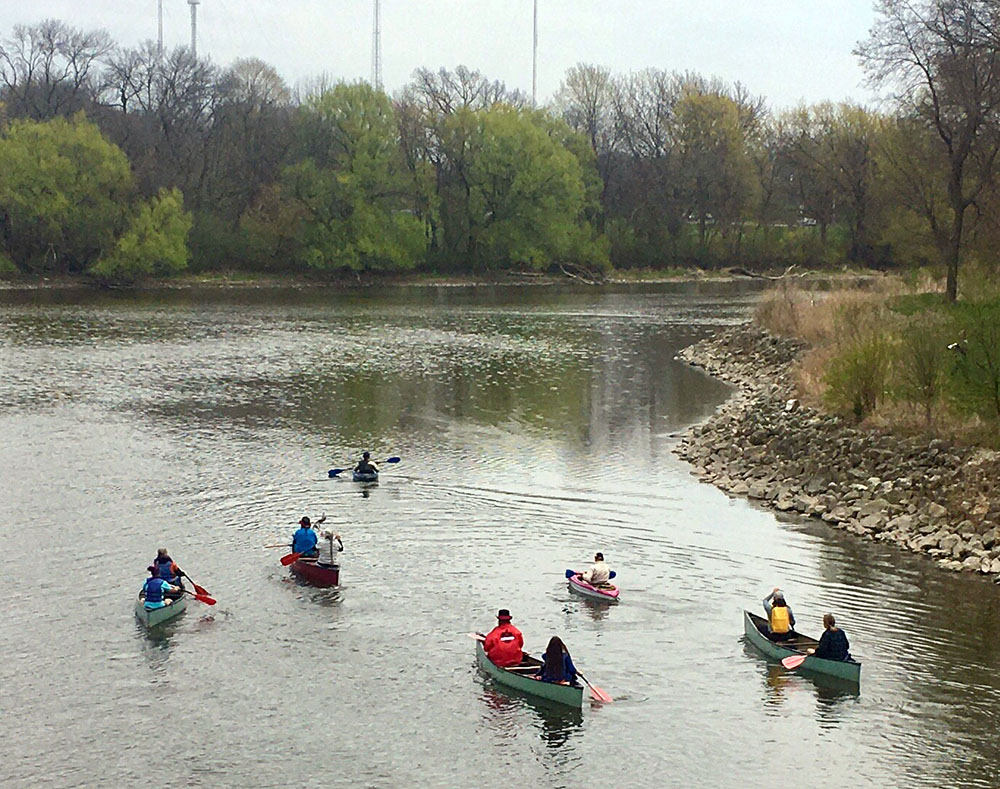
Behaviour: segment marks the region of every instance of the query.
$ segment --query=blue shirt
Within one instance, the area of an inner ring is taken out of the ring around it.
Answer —
[[[293,534],[292,553],[305,553],[313,551],[317,545],[318,539],[315,531],[311,528],[302,527]]]
[[[544,663],[540,670],[541,677],[543,681],[552,682],[556,682],[567,681],[575,684],[577,672],[569,654],[564,652],[563,655],[563,676],[558,678],[550,676],[546,671]]]

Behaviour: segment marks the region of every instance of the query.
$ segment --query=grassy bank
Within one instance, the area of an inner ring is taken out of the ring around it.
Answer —
[[[1000,279],[969,275],[964,295],[956,304],[945,304],[939,284],[927,278],[886,278],[871,282],[863,289],[849,287],[820,292],[802,283],[783,282],[764,295],[756,310],[755,321],[775,335],[800,337],[811,347],[796,369],[798,392],[805,403],[897,432],[927,435],[961,443],[1000,448]]]

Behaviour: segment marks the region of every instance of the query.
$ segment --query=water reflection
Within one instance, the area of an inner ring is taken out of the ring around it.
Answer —
[[[491,729],[501,736],[512,729],[519,730],[522,726],[521,718],[525,710],[532,712],[533,722],[541,740],[548,749],[558,750],[567,744],[582,728],[584,718],[582,710],[549,702],[512,688],[505,688],[501,691],[487,686],[482,692],[482,700],[486,708],[486,720]]]

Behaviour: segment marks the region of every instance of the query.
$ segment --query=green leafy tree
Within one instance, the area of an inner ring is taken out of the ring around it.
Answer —
[[[88,273],[104,281],[120,283],[130,283],[150,275],[164,276],[177,273],[186,268],[189,258],[186,240],[192,225],[192,216],[183,209],[183,199],[179,189],[165,190],[140,205],[110,254],[92,266]]]
[[[338,83],[334,88],[311,98],[301,108],[297,122],[299,161],[285,169],[277,188],[267,193],[264,204],[248,219],[247,227],[258,236],[258,246],[274,251],[287,250],[296,262],[314,269],[347,269],[354,270],[412,268],[426,246],[423,221],[415,214],[412,178],[403,158],[393,108],[387,97],[366,84]]]
[[[588,184],[580,158],[563,143],[571,131],[560,121],[557,133],[550,125],[540,126],[528,111],[498,106],[489,110],[455,113],[453,126],[463,145],[451,148],[462,157],[455,162],[464,194],[468,235],[467,258],[472,268],[519,265],[543,269],[556,262],[572,262],[587,265],[605,265],[608,251],[595,236],[585,216],[588,203]],[[579,154],[593,160],[584,140],[579,138]],[[590,183],[592,201],[600,184],[595,180]]]
[[[80,114],[70,119],[59,117],[43,122],[15,119],[0,137],[0,230],[8,254],[21,270],[80,273],[112,246],[122,229],[133,192],[133,181],[128,160],[122,151],[104,138],[98,128]]]

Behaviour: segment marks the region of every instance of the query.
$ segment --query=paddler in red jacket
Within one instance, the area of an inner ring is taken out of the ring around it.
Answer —
[[[484,639],[484,649],[487,655],[494,664],[500,667],[506,667],[520,664],[522,660],[523,637],[520,631],[511,624],[511,615],[508,609],[500,609],[497,616],[498,624]]]

